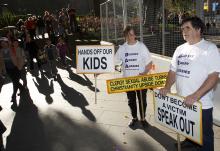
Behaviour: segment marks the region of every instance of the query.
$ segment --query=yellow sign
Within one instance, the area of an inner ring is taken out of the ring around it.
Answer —
[[[204,4],[204,8],[203,9],[207,11],[209,10],[208,3],[205,2]]]
[[[146,89],[151,88],[163,87],[165,84],[166,78],[168,74],[167,72],[163,72],[165,73],[150,74],[148,75],[136,76],[124,78],[111,79],[106,81],[107,83],[107,90],[109,94],[112,93],[117,93],[130,91]]]

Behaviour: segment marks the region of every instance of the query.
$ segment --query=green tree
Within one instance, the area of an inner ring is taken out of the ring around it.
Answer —
[[[7,26],[14,25],[16,21],[15,20],[15,15],[13,13],[6,9],[7,10],[4,10],[0,16],[0,28]]]
[[[180,23],[184,15],[191,15],[195,14],[195,9],[192,8],[195,8],[195,1],[193,0],[165,0],[165,8],[167,12],[168,10],[168,15],[178,15],[179,21]]]

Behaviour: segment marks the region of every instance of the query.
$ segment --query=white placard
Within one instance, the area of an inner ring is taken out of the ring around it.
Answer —
[[[115,71],[114,58],[114,46],[112,45],[108,46],[110,45],[79,45],[81,46],[76,46],[77,67],[76,72],[79,73],[108,73],[113,72]]]
[[[175,131],[178,133],[183,135],[189,139],[201,145],[202,145],[202,107],[201,103],[197,102],[192,105],[192,107],[187,107],[183,102],[184,98],[173,94],[167,94],[167,96],[162,96],[159,92],[158,90],[154,90],[154,102],[155,120],[162,125]]]

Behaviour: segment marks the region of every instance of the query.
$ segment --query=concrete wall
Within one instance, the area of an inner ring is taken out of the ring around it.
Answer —
[[[171,58],[169,57],[164,56],[156,54],[153,54],[152,52],[153,63],[155,66],[155,73],[162,72],[167,72],[169,71],[170,61],[171,63]]]

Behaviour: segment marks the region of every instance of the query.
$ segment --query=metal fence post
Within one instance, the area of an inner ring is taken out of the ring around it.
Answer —
[[[203,8],[204,0],[196,0],[196,15],[202,19],[204,19],[204,15]]]
[[[101,25],[101,40],[103,41],[104,40],[103,35],[104,35],[103,26],[103,19],[102,6],[104,4],[100,4],[100,11]]]
[[[162,55],[165,55],[165,2],[164,1],[166,0],[162,0]]]
[[[143,9],[142,8],[143,4],[143,0],[139,0],[139,10],[140,24],[140,41],[143,42],[143,12],[142,14]]]
[[[107,41],[109,41],[109,32],[108,19],[108,0],[106,3],[106,28],[107,32],[106,30],[107,34]]]
[[[123,19],[124,29],[127,25],[127,0],[122,0],[123,8]]]
[[[116,16],[116,11],[115,4],[115,0],[112,0],[113,4],[113,8],[114,18],[114,31],[115,29],[114,33],[115,31],[114,37],[115,35],[115,42],[117,45],[117,28],[116,21],[117,23]]]

